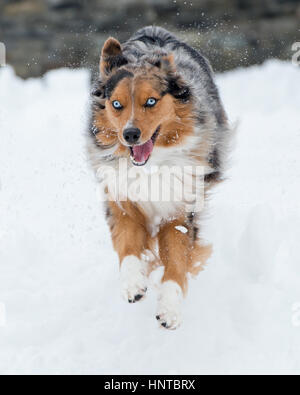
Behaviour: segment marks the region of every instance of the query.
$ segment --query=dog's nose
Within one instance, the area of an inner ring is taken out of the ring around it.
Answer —
[[[141,135],[141,131],[137,128],[127,128],[129,129],[125,129],[123,133],[124,138],[128,144],[133,144],[137,143]]]

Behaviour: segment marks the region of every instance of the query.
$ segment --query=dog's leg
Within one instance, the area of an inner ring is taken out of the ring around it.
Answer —
[[[149,235],[146,229],[144,219],[141,213],[130,203],[124,202],[121,209],[116,203],[110,203],[109,207],[108,218],[111,230],[113,244],[115,249],[119,256],[120,266],[122,297],[130,303],[134,303],[143,299],[147,291],[148,269],[147,261],[143,259],[143,252],[149,248]]]
[[[159,295],[158,302],[157,319],[163,327],[170,329],[175,329],[180,325],[182,320],[181,309],[183,294],[186,289],[187,283],[187,275],[190,256],[190,249],[191,245],[188,230],[184,224],[184,221],[174,221],[162,226],[158,235],[160,257],[165,267],[165,270]]]

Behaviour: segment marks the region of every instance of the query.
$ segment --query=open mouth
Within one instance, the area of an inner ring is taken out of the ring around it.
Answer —
[[[156,131],[149,141],[141,145],[136,145],[132,147],[130,147],[130,151],[132,163],[136,166],[144,166],[148,161],[151,155],[154,148],[155,142],[157,138],[160,128],[159,126]]]

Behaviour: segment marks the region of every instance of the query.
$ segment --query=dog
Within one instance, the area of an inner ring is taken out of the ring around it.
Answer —
[[[223,180],[231,133],[229,122],[221,101],[210,64],[202,54],[177,38],[171,33],[161,27],[147,27],[140,30],[122,45],[115,38],[109,38],[103,46],[100,61],[100,73],[93,87],[88,149],[91,162],[100,177],[103,190],[106,196],[106,214],[111,233],[114,248],[119,257],[122,294],[127,301],[134,303],[143,299],[147,293],[149,273],[158,265],[164,266],[164,272],[159,289],[156,318],[161,326],[167,329],[177,329],[182,321],[182,300],[186,293],[189,273],[195,275],[201,270],[210,256],[212,248],[204,242],[200,236],[202,210],[196,208],[197,194],[201,192],[205,201],[211,188]],[[167,201],[145,197],[143,193],[147,188],[149,175],[160,177],[175,168],[171,178],[159,185],[164,193],[170,188],[177,198]],[[138,172],[141,196],[137,199],[134,192],[128,192],[128,170]],[[187,190],[187,185],[201,178],[200,187],[193,188],[193,196],[188,205],[185,198],[178,199],[180,189]],[[121,188],[116,192],[113,172],[107,177],[103,176],[103,168],[113,169],[120,182]],[[201,176],[195,172],[194,168],[202,168]],[[176,174],[177,169],[182,169],[181,175]],[[118,163],[123,160],[123,167]]]

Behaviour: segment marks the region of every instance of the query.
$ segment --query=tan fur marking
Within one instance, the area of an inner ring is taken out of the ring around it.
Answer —
[[[177,282],[181,287],[184,293],[187,291],[187,272],[196,275],[202,270],[208,259],[211,255],[212,249],[210,245],[201,245],[200,240],[194,241],[191,236],[191,230],[185,234],[175,228],[178,226],[188,227],[184,219],[179,219],[163,225],[158,235],[160,259],[165,267],[165,272],[162,280],[163,282],[171,280]]]
[[[104,110],[100,110],[95,114],[94,123],[97,128],[99,132],[96,136],[96,138],[97,142],[104,146],[109,145],[115,144],[117,142],[118,138],[117,132],[114,126],[111,122],[107,115],[108,114]]]
[[[210,245],[201,245],[199,240],[193,241],[191,235],[191,231],[185,234],[175,228],[178,226],[184,226],[188,228],[184,218],[162,225],[157,237],[159,245],[159,258],[161,262],[165,267],[165,272],[162,280],[163,282],[171,280],[179,284],[185,293],[187,290],[187,272],[196,275],[202,270],[208,259],[211,255],[212,249]],[[134,255],[139,258],[145,250],[150,250],[155,254],[154,247],[155,241],[148,232],[146,219],[139,209],[132,202],[122,202],[122,209],[116,202],[110,202],[109,204],[111,215],[109,222],[114,247],[119,256],[120,264],[126,256]],[[150,271],[154,269],[158,263],[156,260],[149,268]]]
[[[141,254],[146,250],[151,248],[151,238],[146,228],[146,224],[145,219],[141,212],[130,202],[122,202],[122,208],[117,204],[111,201],[109,204],[112,216],[109,223],[111,230],[113,244],[115,249],[119,256],[120,264],[126,256],[133,255],[141,259]]]
[[[177,282],[181,287],[184,292],[186,290],[187,282],[187,276],[189,260],[190,242],[188,234],[184,234],[175,228],[177,226],[181,226],[184,222],[179,220],[175,220],[162,226],[158,236],[160,257],[165,268],[165,274],[164,272],[163,282],[171,280]]]
[[[190,258],[188,272],[195,276],[198,275],[200,271],[204,270],[204,266],[206,265],[209,258],[211,257],[212,253],[212,246],[210,245],[201,245],[199,240],[198,242],[194,242],[191,248],[190,253]]]

